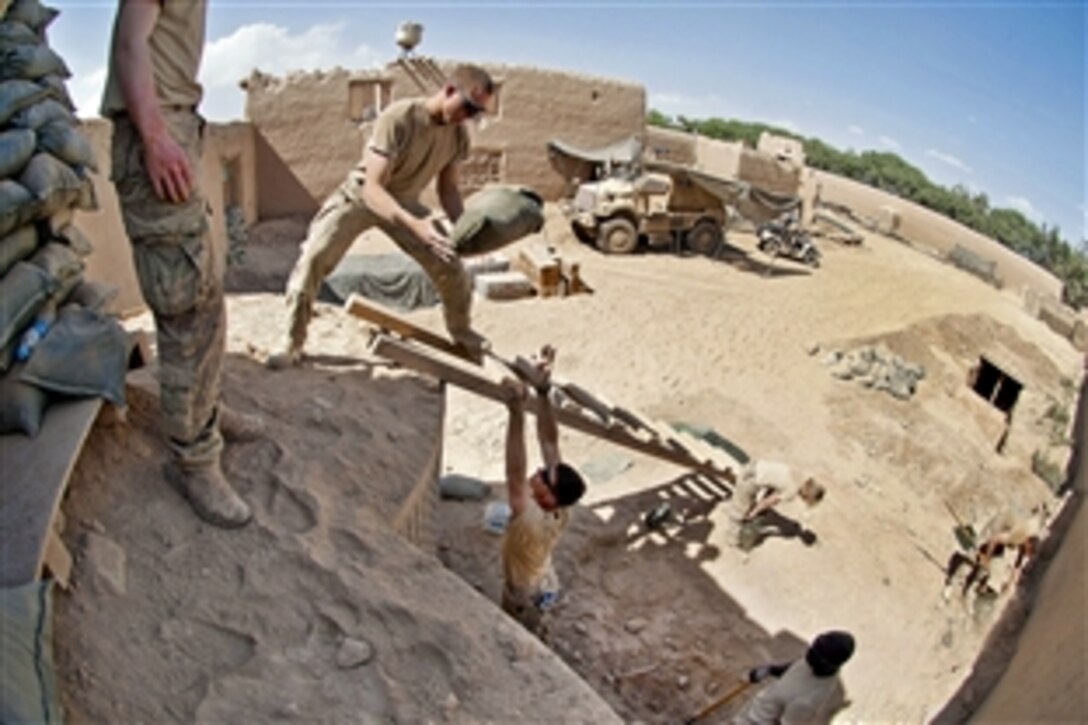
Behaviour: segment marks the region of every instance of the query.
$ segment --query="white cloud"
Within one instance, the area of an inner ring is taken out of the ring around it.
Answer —
[[[1038,219],[1039,215],[1039,211],[1034,206],[1031,201],[1024,197],[1015,195],[1008,195],[1005,200],[1009,206],[1021,212],[1026,216],[1032,219]]]
[[[206,94],[201,113],[214,121],[241,117],[244,97],[237,84],[255,69],[274,74],[283,74],[292,70],[319,70],[340,66],[354,69],[381,67],[383,58],[366,44],[350,47],[343,40],[345,24],[317,24],[293,36],[287,28],[269,23],[256,23],[239,27],[229,35],[210,41],[205,48],[200,76]]]
[[[937,160],[947,165],[969,174],[973,173],[973,169],[959,158],[951,154],[934,149],[928,149],[925,153],[926,156]]]
[[[848,130],[851,134],[859,136],[865,136],[865,130],[861,127],[857,125],[848,125]]]
[[[85,118],[97,116],[105,85],[107,74],[107,66],[102,66],[88,73],[75,73],[68,84],[69,93],[77,109],[78,115]]]
[[[878,136],[878,143],[888,148],[897,150],[901,149],[901,145],[898,141],[893,138],[884,135]]]

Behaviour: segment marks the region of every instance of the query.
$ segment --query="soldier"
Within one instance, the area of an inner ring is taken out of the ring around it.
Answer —
[[[288,329],[281,348],[268,357],[266,364],[274,370],[299,363],[320,282],[338,265],[355,238],[370,227],[379,227],[426,270],[442,300],[446,325],[452,340],[464,345],[473,355],[481,356],[484,340],[470,328],[471,281],[446,235],[427,218],[431,211],[418,202],[420,193],[437,177],[438,198],[450,221],[455,222],[463,212],[459,181],[459,164],[469,155],[470,139],[463,123],[485,110],[493,94],[493,81],[482,68],[463,64],[454,70],[442,88],[429,97],[397,100],[379,115],[359,165],[350,171],[346,180],[328,197],[312,221],[287,285]]]
[[[748,681],[755,684],[773,676],[775,681],[761,690],[733,720],[734,725],[779,725],[829,723],[834,715],[846,705],[844,688],[838,673],[841,667],[852,657],[855,647],[854,637],[846,631],[832,631],[821,634],[812,642],[803,658],[788,664],[761,666],[749,671]]]
[[[203,90],[196,80],[204,43],[206,0],[167,3],[154,0],[123,0],[118,10],[113,31],[108,77],[100,112],[113,122],[111,178],[117,190],[126,231],[132,245],[134,264],[144,298],[154,316],[157,331],[162,419],[173,459],[164,467],[165,478],[188,500],[197,514],[211,524],[236,528],[250,521],[251,510],[225,478],[219,462],[223,444],[220,423],[226,428],[228,413],[219,404],[226,321],[223,294],[225,256],[213,249],[205,201],[197,183],[204,121],[196,112]],[[241,435],[250,435],[261,427],[257,419],[234,420],[234,430]]]
[[[740,479],[735,486],[729,501],[727,513],[729,543],[740,548],[751,548],[759,541],[749,541],[751,533],[758,524],[761,515],[772,511],[775,506],[798,497],[811,507],[821,502],[826,490],[811,477],[801,483],[787,464],[772,461],[759,460],[749,463],[744,469]],[[811,533],[801,535],[803,539],[816,540]],[[756,539],[763,533],[756,531]]]
[[[502,556],[504,583],[502,598],[502,608],[534,633],[541,634],[542,616],[558,596],[558,582],[550,556],[569,521],[569,508],[579,500],[586,490],[584,480],[574,468],[561,461],[558,443],[558,431],[548,393],[555,350],[546,345],[536,362],[537,436],[544,464],[531,475],[527,476],[527,461],[524,434],[524,417],[528,391],[524,384],[510,377],[502,382],[508,393],[507,403],[509,414],[506,448],[506,479],[511,518],[504,533]]]

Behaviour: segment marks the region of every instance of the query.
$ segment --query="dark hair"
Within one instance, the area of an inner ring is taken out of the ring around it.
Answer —
[[[837,673],[842,664],[848,661],[854,653],[855,643],[853,636],[849,633],[844,631],[830,631],[819,635],[813,642],[806,653],[806,660],[816,677],[830,677]]]
[[[557,503],[561,507],[573,505],[582,497],[586,489],[586,485],[581,475],[570,465],[560,462],[556,467],[556,475],[552,490]]]

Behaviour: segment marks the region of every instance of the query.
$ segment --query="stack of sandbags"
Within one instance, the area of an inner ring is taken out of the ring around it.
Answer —
[[[63,60],[49,48],[44,31],[58,13],[34,0],[12,0],[0,17],[0,433],[18,430],[34,435],[51,395],[102,395],[118,403],[115,375],[100,368],[107,358],[112,362],[118,355],[115,345],[121,340],[120,357],[126,356],[125,335],[116,321],[98,314],[116,291],[83,279],[84,257],[92,251],[89,243],[72,223],[75,209],[96,209],[90,173],[97,169],[90,145],[81,133],[64,83],[70,74]],[[109,377],[102,380],[89,380],[88,375]]]
[[[741,151],[737,174],[738,178],[756,188],[772,194],[789,196],[796,195],[800,187],[802,166],[794,161],[777,157],[768,153],[743,147]]]

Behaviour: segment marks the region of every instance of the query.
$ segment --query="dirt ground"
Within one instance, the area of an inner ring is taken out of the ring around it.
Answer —
[[[773,538],[745,556],[721,536],[726,493],[674,467],[575,433],[562,433],[563,456],[589,474],[590,491],[556,553],[563,594],[545,640],[625,721],[666,722],[688,714],[728,690],[750,665],[800,656],[806,640],[826,628],[847,628],[857,636],[858,652],[844,671],[850,702],[844,720],[921,722],[941,708],[968,671],[994,613],[969,614],[957,601],[943,602],[940,566],[955,549],[949,505],[976,526],[1008,500],[1024,506],[1053,496],[1030,470],[1030,455],[1048,436],[1040,411],[1061,395],[1061,378],[1080,379],[1080,357],[1069,344],[1023,312],[1020,299],[888,239],[868,235],[860,248],[823,243],[824,264],[818,271],[760,257],[749,234],[730,234],[731,250],[722,260],[654,254],[607,258],[573,240],[552,208],[544,238],[580,263],[594,295],[500,303],[476,300],[477,324],[503,354],[528,354],[547,341],[560,350],[556,373],[614,401],[669,421],[709,426],[754,457],[782,460],[828,485],[826,502],[807,513],[788,503],[781,512],[817,534],[813,546],[796,538]],[[59,596],[56,647],[66,703],[75,721],[266,718],[549,722],[603,719],[593,693],[573,687],[498,610],[478,605],[456,578],[424,577],[424,556],[381,528],[397,473],[412,467],[404,442],[424,439],[437,397],[431,385],[368,359],[362,324],[322,304],[303,369],[272,375],[249,360],[271,346],[282,311],[281,291],[305,223],[288,219],[258,228],[231,280],[230,327],[226,401],[272,420],[269,439],[228,448],[227,468],[256,507],[257,525],[237,534],[202,527],[156,478],[162,448],[153,436],[150,410],[134,404],[129,426],[96,430],[79,465],[67,508],[70,541],[80,560],[74,596]],[[493,482],[492,500],[502,497],[503,408],[452,388],[445,404],[444,470]],[[499,539],[481,527],[484,503],[442,502],[438,509],[440,561],[494,602],[500,588]],[[829,375],[826,353],[875,341],[927,369],[916,395],[907,402]],[[995,451],[1001,417],[966,386],[967,371],[983,353],[1010,363],[1026,385],[1003,455]],[[348,642],[369,642],[381,667],[341,670],[331,663]],[[121,595],[108,562],[98,538],[110,539],[128,560]],[[674,515],[661,531],[647,532],[641,516],[664,500]],[[412,313],[413,320],[442,329],[435,309]],[[388,243],[367,235],[356,250],[386,251]]]

